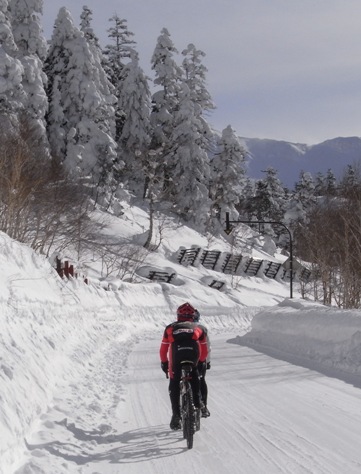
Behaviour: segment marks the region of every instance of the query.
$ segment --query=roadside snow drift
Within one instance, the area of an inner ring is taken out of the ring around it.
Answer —
[[[252,321],[252,330],[244,336],[236,339],[239,344],[255,347],[271,348],[315,362],[326,368],[331,368],[355,374],[361,374],[361,312],[356,310],[342,311],[338,309],[300,300],[286,299],[277,306],[265,309],[257,314]]]

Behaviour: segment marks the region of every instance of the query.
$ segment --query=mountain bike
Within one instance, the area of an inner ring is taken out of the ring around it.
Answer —
[[[187,442],[187,448],[192,450],[193,444],[193,437],[196,431],[200,430],[200,409],[195,409],[193,401],[193,393],[191,383],[193,363],[188,361],[181,361],[181,368],[180,391],[180,409],[183,433],[183,437]]]

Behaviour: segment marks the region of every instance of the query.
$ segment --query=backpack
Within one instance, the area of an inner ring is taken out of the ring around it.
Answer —
[[[198,327],[194,323],[188,322],[177,322],[172,324],[172,333],[174,341],[172,345],[173,359],[176,364],[181,362],[185,360],[192,361],[195,365],[198,361],[200,353],[199,346],[199,334],[201,334]]]

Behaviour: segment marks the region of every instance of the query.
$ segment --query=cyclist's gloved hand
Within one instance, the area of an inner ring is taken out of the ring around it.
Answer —
[[[209,360],[206,365],[206,369],[209,370],[211,369],[211,363]]]
[[[168,373],[168,368],[169,364],[167,360],[166,362],[161,362],[161,367],[162,371],[166,374]]]

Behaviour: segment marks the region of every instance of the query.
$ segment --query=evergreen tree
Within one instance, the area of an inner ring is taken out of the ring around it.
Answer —
[[[335,176],[332,170],[328,168],[325,179],[325,192],[327,196],[336,196],[337,192],[337,181]]]
[[[303,223],[307,222],[307,213],[316,202],[315,185],[312,175],[308,172],[301,171],[299,181],[296,183],[294,192],[286,207],[287,208],[285,218],[286,223],[293,226],[299,223]]]
[[[264,179],[257,181],[255,197],[255,206],[257,210],[257,214],[256,216],[258,220],[282,221],[285,212],[286,194],[281,182],[278,177],[277,171],[270,167],[265,171],[266,175]]]
[[[320,172],[319,171],[316,175],[315,184],[315,192],[316,196],[324,196],[325,194],[325,176]]]
[[[152,95],[152,109],[150,117],[150,121],[152,129],[152,141],[151,148],[157,150],[163,150],[155,155],[158,161],[156,168],[160,186],[166,200],[172,200],[172,177],[173,173],[171,155],[176,147],[176,143],[171,141],[171,134],[175,137],[174,130],[174,112],[179,109],[179,94],[181,81],[183,73],[182,69],[177,65],[173,57],[178,52],[174,45],[166,28],[163,28],[157,42],[151,61],[152,68],[155,74],[154,84],[160,88]]]
[[[93,53],[83,33],[76,27],[68,10],[63,7],[59,12],[55,25],[46,62],[46,71],[48,78],[48,96],[50,101],[48,118],[49,132],[49,140],[53,150],[57,150],[63,153],[61,157],[70,172],[89,179],[95,191],[100,191],[103,197],[113,183],[113,170],[116,157],[116,145],[111,135],[114,112],[109,95],[102,93],[106,88],[106,84],[102,83],[99,72],[101,67]]]
[[[173,114],[178,108],[180,85],[183,73],[182,69],[178,66],[173,58],[174,54],[178,53],[171,39],[167,29],[163,28],[159,37],[151,60],[152,68],[155,73],[154,84],[161,88],[152,95],[152,105],[151,122],[154,132],[154,139],[158,146],[163,144],[167,147],[169,144],[169,137],[173,127]]]
[[[135,34],[128,29],[127,20],[121,18],[115,13],[109,20],[113,24],[108,30],[108,37],[111,39],[112,43],[105,46],[103,53],[106,58],[107,71],[112,82],[117,90],[118,82],[122,74],[122,71],[128,59],[130,59],[136,43],[132,38]]]
[[[196,105],[200,108],[195,110],[196,115],[201,113],[204,111],[209,111],[215,109],[215,107],[210,94],[206,87],[206,74],[208,71],[206,67],[202,64],[202,58],[205,57],[205,53],[201,50],[197,50],[194,44],[190,44],[181,52],[184,57],[182,64],[185,74],[185,81],[190,91],[191,98]]]
[[[82,12],[80,16],[81,20],[80,25],[80,29],[83,33],[88,42],[94,46],[96,48],[100,48],[99,41],[99,40],[94,31],[91,25],[92,17],[93,13],[91,9],[87,6],[83,6]]]
[[[329,168],[325,176],[320,172],[317,173],[316,178],[316,183],[315,188],[317,196],[326,196],[331,197],[337,195],[337,181],[335,176],[332,170]]]
[[[123,70],[129,59],[136,54],[134,47],[136,43],[132,38],[135,34],[128,30],[127,20],[121,18],[115,13],[109,20],[113,24],[108,30],[108,36],[112,42],[112,44],[107,44],[103,52],[103,62],[104,69],[110,81],[114,88],[114,93],[118,100],[122,92]],[[118,141],[121,134],[125,119],[125,113],[122,109],[120,103],[118,102],[115,108],[116,129],[115,134],[115,140]]]
[[[354,195],[361,196],[361,175],[359,167],[355,167],[351,165],[347,165],[347,166],[341,179],[338,188],[338,194],[343,197],[349,198],[353,198],[356,196]]]
[[[245,176],[244,184],[243,188],[239,197],[239,203],[237,207],[237,211],[239,212],[241,218],[248,220],[254,219],[256,214],[255,203],[254,201],[256,185],[255,180]]]
[[[93,71],[97,83],[107,105],[108,105],[110,112],[108,115],[108,133],[113,137],[115,137],[115,109],[117,105],[117,100],[115,88],[111,82],[103,67],[105,60],[97,37],[91,25],[92,15],[92,10],[85,6],[84,5],[81,17],[81,25],[80,29],[83,33],[87,41],[94,59],[95,70]]]
[[[191,97],[194,103],[194,111],[195,115],[199,120],[202,127],[202,132],[206,148],[212,135],[211,130],[204,116],[208,112],[216,108],[206,87],[206,78],[207,68],[202,63],[202,58],[205,57],[205,53],[201,50],[197,50],[194,44],[189,44],[186,49],[181,52],[184,57],[182,64],[185,73],[185,77],[184,79],[190,91]]]
[[[359,176],[357,176],[356,171],[353,166],[349,164],[347,166],[345,171],[340,182],[339,188],[341,189],[345,189],[352,188],[357,184],[359,183]]]
[[[25,98],[24,90],[22,84],[24,69],[20,61],[16,58],[17,50],[12,31],[9,15],[9,9],[8,0],[0,0],[0,112],[11,113],[17,113],[22,109]]]
[[[239,203],[242,189],[245,185],[245,151],[231,126],[229,124],[223,131],[219,143],[219,151],[213,158],[211,162],[212,175],[210,193],[213,207],[222,210],[221,219],[225,218],[225,212],[229,212],[232,219],[238,219],[238,214],[236,207]]]
[[[210,209],[210,201],[208,195],[208,191],[210,175],[209,159],[207,154],[201,145],[199,130],[199,121],[195,114],[194,110],[195,106],[190,93],[188,86],[184,83],[181,87],[179,95],[179,110],[174,112],[174,128],[169,140],[173,145],[169,155],[170,165],[172,172],[169,187],[171,194],[170,198],[181,216],[188,221],[192,221],[200,228],[204,227],[208,220]]]
[[[302,171],[301,170],[299,182],[295,185],[295,197],[298,201],[302,203],[304,209],[315,203],[315,184],[311,173]]]
[[[43,62],[46,57],[47,48],[46,41],[43,35],[39,15],[42,14],[43,0],[10,0],[9,4],[10,8],[13,34],[17,49],[15,55],[22,65],[24,71],[22,83],[25,92],[22,97],[23,107],[34,127],[38,128],[39,138],[47,144],[45,116],[48,108],[48,101],[46,93],[46,76],[43,70]]]
[[[50,104],[49,111],[47,115],[47,127],[49,142],[53,156],[63,161],[65,159],[67,152],[67,141],[66,137],[67,133],[67,121],[64,113],[63,104],[62,93],[60,84],[61,80],[61,75],[54,75],[51,85],[51,90],[49,94],[49,100]]]
[[[150,111],[150,92],[147,78],[139,65],[138,55],[134,50],[131,56],[131,61],[123,68],[122,75],[122,88],[119,95],[118,107],[125,112],[125,118],[121,135],[118,143],[119,153],[125,163],[124,175],[130,184],[131,189],[139,195],[144,193],[144,187],[147,180],[148,172],[148,167],[146,161],[149,159],[148,152],[151,140]]]

